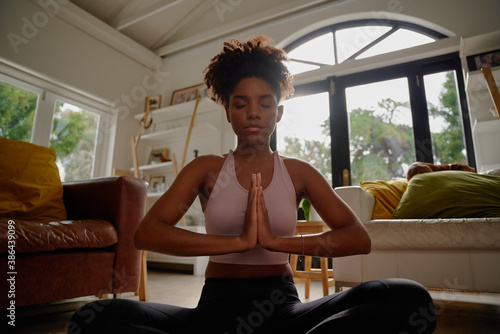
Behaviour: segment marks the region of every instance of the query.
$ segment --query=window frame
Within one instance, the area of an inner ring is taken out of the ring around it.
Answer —
[[[334,51],[334,65],[329,65],[308,61],[304,61],[293,59],[292,60],[300,63],[316,65],[322,67],[339,65],[342,64],[338,62],[337,47],[335,36],[335,32],[342,29],[373,25],[390,26],[392,30],[390,30],[353,54],[342,62],[354,60],[357,56],[392,34],[399,29],[407,29],[428,36],[437,40],[448,37],[448,36],[434,30],[411,23],[402,21],[377,19],[362,19],[339,23],[318,29],[303,36],[288,44],[284,49],[287,53],[288,52],[313,39],[327,33],[333,33],[333,38],[332,39]]]
[[[400,63],[392,66],[385,66],[342,75],[325,75],[325,79],[319,78],[313,81],[296,86],[294,97],[330,91],[330,117],[332,169],[332,183],[333,187],[345,185],[343,171],[348,170],[350,175],[347,183],[351,184],[348,121],[345,90],[347,84],[354,86],[365,83],[387,80],[404,76],[408,77],[410,99],[414,129],[415,145],[424,138],[432,142],[423,76],[430,74],[452,70],[456,73],[458,100],[461,111],[461,118],[464,134],[464,143],[467,154],[468,164],[475,167],[475,155],[466,93],[460,58],[458,52],[448,53]],[[340,29],[370,25],[392,26],[391,33],[403,28],[440,40],[449,37],[439,32],[410,22],[386,20],[363,19],[339,23],[315,30],[299,38],[285,46],[284,50],[288,52],[313,39],[324,34],[331,32],[333,36],[335,65],[328,65],[311,62],[303,62],[320,66],[320,69],[334,69],[341,64],[337,62],[337,47],[335,39],[335,32]],[[390,34],[387,32],[367,45],[346,59],[343,63],[349,60],[358,61],[354,58]],[[432,145],[429,151],[424,152],[416,146],[415,151],[419,160],[429,162],[433,162]],[[271,143],[276,150],[276,132]],[[343,124],[340,130],[335,127],[336,122]],[[423,115],[419,115],[413,110],[424,110]],[[386,53],[387,55],[404,49]],[[327,70],[328,74],[336,71]],[[299,62],[300,60],[290,59]]]
[[[413,131],[415,146],[416,160],[433,163],[434,159],[432,145],[424,149],[420,148],[418,143],[432,142],[423,76],[444,71],[455,71],[456,75],[458,96],[461,112],[461,118],[464,134],[464,143],[467,154],[468,163],[472,168],[476,166],[469,110],[465,90],[465,85],[461,69],[459,53],[453,53],[392,66],[336,77],[330,77],[336,90],[330,96],[330,124],[332,140],[332,157],[337,157],[336,164],[332,158],[332,164],[333,186],[344,186],[342,177],[344,169],[351,170],[350,162],[348,120],[345,92],[346,88],[359,85],[398,78],[407,77],[409,86],[410,106],[412,111]],[[350,172],[349,174],[349,184],[351,184]]]
[[[79,100],[83,101],[88,100],[89,103],[82,102],[67,96],[72,94],[57,93],[44,87],[43,83],[37,82],[39,85],[27,82],[32,76],[24,72],[19,74],[19,77],[25,77],[26,81],[4,73],[0,72],[0,80],[11,85],[34,92],[38,95],[30,143],[41,146],[49,147],[52,130],[54,114],[57,101],[66,102],[86,110],[97,114],[99,118],[96,141],[96,145],[92,173],[92,178],[103,176],[110,175],[113,155],[113,150],[115,141],[117,117],[116,113],[112,114],[92,106],[92,101],[83,96],[78,96]],[[33,81],[40,81],[32,77]]]

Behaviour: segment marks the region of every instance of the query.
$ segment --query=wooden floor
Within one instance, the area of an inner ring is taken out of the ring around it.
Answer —
[[[500,295],[493,294],[463,293],[435,291],[431,291],[435,303],[438,316],[438,327],[435,333],[442,334],[479,334],[500,333]],[[93,299],[94,298],[81,298],[68,302],[54,303],[40,307],[31,307],[18,309],[16,316],[16,327],[4,327],[7,318],[2,313],[2,322],[1,333],[31,334],[64,334],[66,324],[76,308]],[[150,301],[188,307],[195,307],[204,282],[204,277],[177,272],[154,269],[150,269],[148,273],[149,295]],[[308,300],[304,298],[304,284],[298,284],[297,286],[301,300],[305,302],[322,297],[322,289],[320,281],[312,281],[311,286],[311,294]],[[121,298],[139,299],[132,294],[124,294]],[[331,287],[329,293],[334,293]]]

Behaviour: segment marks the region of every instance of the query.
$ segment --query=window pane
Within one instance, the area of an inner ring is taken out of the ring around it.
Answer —
[[[56,162],[59,168],[62,181],[91,179],[92,175],[96,144],[97,130],[98,126],[99,116],[92,112],[84,110],[79,107],[57,100],[55,110],[50,143],[50,147],[56,150],[57,158]]]
[[[396,177],[405,177],[405,172],[407,168],[415,159],[411,111],[409,104],[409,94],[407,78],[400,78],[347,88],[346,93],[347,109],[349,116],[349,128],[351,167],[351,184],[358,185],[360,181],[377,180],[389,180]]]
[[[364,47],[378,38],[391,29],[391,27],[383,26],[361,26],[352,28],[340,29],[336,32],[336,42],[338,62],[341,63]]]
[[[39,94],[13,86],[3,82],[0,82],[0,137],[10,139],[28,142],[30,143],[38,95]]]
[[[288,53],[289,58],[297,60],[303,60],[320,64],[333,65],[334,63],[333,38],[333,33],[327,33],[311,40],[299,46]]]
[[[295,98],[283,102],[284,109],[284,113],[283,117],[277,126],[277,148],[280,153],[286,156],[295,157],[308,161],[319,170],[329,180],[331,180],[331,142],[329,120],[329,96],[327,92]]]
[[[286,64],[288,69],[292,75],[294,75],[305,72],[313,70],[320,68],[320,66],[309,64],[299,62],[295,61],[291,61]]]
[[[429,43],[434,42],[435,40],[423,34],[412,31],[405,29],[400,29],[378,43],[356,58],[356,59],[360,59],[391,52],[408,48]]]
[[[438,164],[451,163],[460,163],[467,164],[467,159],[463,133],[463,127],[460,109],[458,101],[457,87],[454,71],[448,71],[424,76],[424,82],[429,114],[429,122],[431,134],[434,158],[434,162]]]

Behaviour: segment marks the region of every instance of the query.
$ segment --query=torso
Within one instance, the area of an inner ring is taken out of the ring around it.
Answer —
[[[279,276],[292,276],[292,271],[289,264],[269,265],[256,265],[234,264],[218,263],[209,261],[205,275],[207,277],[242,278],[249,278]],[[266,157],[258,159],[245,159],[240,156],[235,155],[235,168],[237,179],[240,185],[248,190],[250,187],[252,173],[261,173],[262,177],[262,185],[265,190],[272,181],[274,164],[273,163],[273,154]],[[221,156],[213,156],[214,161],[210,165],[210,171],[207,172],[202,191],[199,196],[203,211],[205,211],[208,200],[228,154]],[[300,193],[295,184],[293,184],[297,195]],[[285,166],[289,169],[286,162],[287,158],[284,158]]]

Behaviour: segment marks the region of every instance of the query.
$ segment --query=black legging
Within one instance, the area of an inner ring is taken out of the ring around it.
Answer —
[[[68,333],[122,333],[206,333],[229,334],[283,333],[287,334],[326,333],[432,333],[436,325],[433,301],[426,289],[416,282],[402,279],[387,279],[368,282],[338,293],[305,303],[300,302],[292,277],[279,277],[248,279],[229,279],[207,278],[198,306],[192,309],[168,305],[123,299],[101,300],[90,303],[75,312],[68,325]]]

